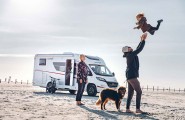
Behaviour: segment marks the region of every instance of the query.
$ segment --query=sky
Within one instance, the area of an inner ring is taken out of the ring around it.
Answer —
[[[11,75],[13,80],[14,79],[31,81],[33,77],[33,64],[34,55],[40,53],[47,54],[54,53],[59,54],[65,52],[70,52],[81,53],[89,55],[98,56],[104,59],[109,69],[114,72],[120,85],[124,85],[125,79],[126,59],[122,57],[123,55],[121,50],[123,46],[127,45],[135,49],[140,42],[141,30],[134,30],[136,21],[135,17],[137,13],[144,12],[149,24],[153,26],[157,26],[157,20],[162,19],[164,20],[159,29],[153,36],[148,34],[146,41],[145,47],[142,52],[138,55],[140,60],[140,74],[139,81],[141,82],[141,86],[153,86],[179,88],[185,88],[185,28],[185,6],[185,0],[157,0],[153,1],[145,0],[133,0],[132,2],[127,0],[0,0],[0,79],[4,79]]]

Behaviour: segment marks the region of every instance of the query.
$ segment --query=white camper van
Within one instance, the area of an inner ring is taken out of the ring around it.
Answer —
[[[61,54],[36,54],[34,60],[34,67],[33,84],[34,86],[38,86],[46,88],[48,88],[54,80],[56,90],[62,90],[69,91],[72,95],[73,93],[74,95],[78,88],[77,79],[77,72],[79,60],[79,54],[69,53],[65,53]],[[94,96],[103,89],[106,88],[115,88],[119,85],[114,75],[114,73],[110,72],[103,59],[99,57],[91,56],[86,55],[86,59],[85,62],[88,67],[88,84],[86,85],[85,92],[86,90],[89,96]]]

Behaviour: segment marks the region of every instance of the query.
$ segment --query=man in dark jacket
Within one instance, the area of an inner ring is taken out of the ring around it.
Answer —
[[[126,76],[128,84],[128,95],[127,99],[126,112],[133,112],[130,109],[130,105],[132,97],[133,97],[134,91],[135,90],[137,94],[136,97],[136,113],[144,113],[144,112],[140,110],[140,104],[142,91],[140,85],[140,83],[137,78],[139,77],[139,59],[137,55],[143,50],[145,44],[145,40],[147,36],[147,33],[144,33],[141,37],[141,41],[138,46],[136,50],[132,51],[134,50],[130,47],[128,46],[123,47],[122,52],[123,50],[124,56],[122,57],[126,57],[127,63]]]

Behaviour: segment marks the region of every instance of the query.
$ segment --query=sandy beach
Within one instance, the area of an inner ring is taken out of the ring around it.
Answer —
[[[110,120],[108,119],[117,120],[126,120],[145,119],[158,120],[156,119],[163,120],[185,120],[185,92],[153,92],[143,91],[142,102],[141,106],[142,110],[152,113],[150,115],[132,114],[125,113],[125,105],[127,94],[124,98],[121,107],[121,112],[117,112],[114,102],[109,102],[106,107],[107,107],[107,111],[101,111],[100,106],[96,106],[95,103],[99,96],[93,97],[87,96],[85,92],[82,100],[86,105],[80,107],[75,105],[75,95],[71,95],[71,94],[67,92],[59,91],[54,94],[45,93],[45,89],[39,87],[35,87],[31,85],[23,85],[11,83],[12,84],[4,83],[0,83],[0,120],[13,120],[17,119],[26,120],[46,120],[44,119],[51,120],[53,119],[58,120],[100,120]],[[135,111],[135,96],[134,96],[131,109]]]

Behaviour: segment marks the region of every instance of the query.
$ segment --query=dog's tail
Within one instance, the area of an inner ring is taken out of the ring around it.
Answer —
[[[101,104],[101,97],[99,95],[99,98],[96,102],[96,104],[97,106]]]

